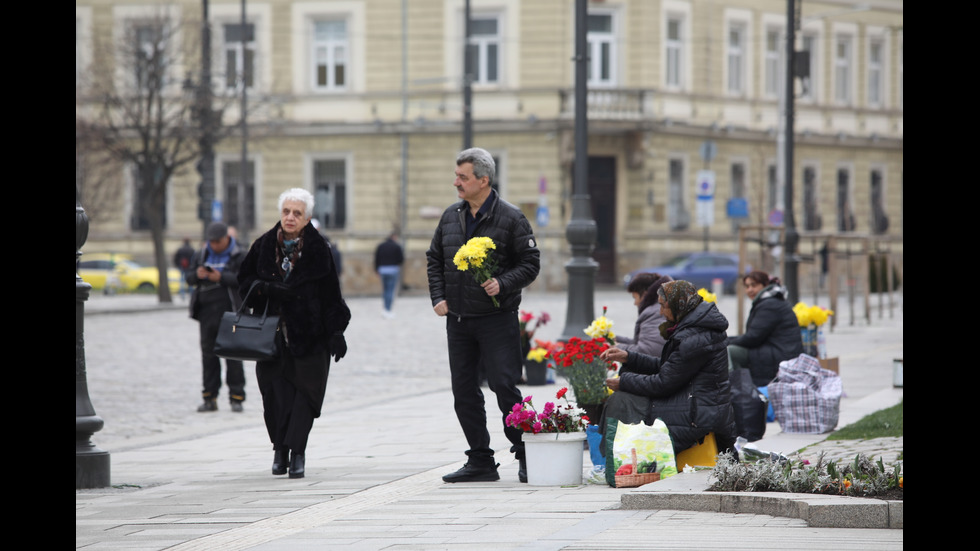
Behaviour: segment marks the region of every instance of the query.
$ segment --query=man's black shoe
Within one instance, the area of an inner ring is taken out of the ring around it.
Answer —
[[[497,469],[498,465],[480,467],[467,463],[460,469],[442,477],[443,481],[448,483],[465,482],[496,481],[500,479]]]
[[[520,483],[528,483],[527,477],[527,473],[526,458],[519,458],[519,469],[518,473]]]

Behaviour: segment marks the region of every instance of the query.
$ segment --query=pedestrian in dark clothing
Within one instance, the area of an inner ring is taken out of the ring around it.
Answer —
[[[194,255],[186,280],[193,288],[190,304],[191,317],[199,321],[203,369],[203,402],[197,411],[209,412],[218,410],[216,401],[222,383],[220,359],[213,350],[221,318],[223,313],[236,310],[240,304],[238,289],[238,271],[245,256],[245,252],[228,232],[227,226],[220,222],[213,222],[206,230],[207,244]],[[241,412],[245,394],[245,379],[242,361],[226,359],[226,379],[229,390],[232,411]]]
[[[780,362],[798,357],[803,351],[801,332],[797,318],[786,298],[789,293],[777,277],[770,278],[766,272],[755,271],[748,274],[743,280],[747,295],[752,301],[744,335],[728,338],[728,349],[732,368],[747,368],[751,372],[753,384],[759,387],[768,385],[776,376]]]
[[[382,316],[387,319],[394,317],[392,310],[393,302],[400,278],[401,267],[404,261],[404,255],[402,247],[397,241],[398,233],[393,233],[376,247],[374,265],[375,272],[381,277],[383,296],[383,308]]]
[[[179,294],[182,298],[186,297],[188,290],[188,285],[186,280],[188,273],[191,269],[191,264],[195,251],[190,242],[190,238],[185,238],[182,245],[175,253],[173,261],[175,266],[181,273],[181,277],[179,290]]]
[[[239,275],[240,292],[244,294],[256,283],[256,293],[249,297],[249,306],[256,308],[268,306],[269,312],[280,316],[280,331],[284,344],[277,359],[256,362],[256,375],[263,402],[265,425],[274,450],[272,474],[300,478],[305,477],[305,451],[314,420],[321,415],[331,360],[338,361],[348,352],[343,333],[350,322],[351,313],[341,294],[339,280],[327,242],[315,229],[310,220],[315,198],[305,189],[295,188],[283,192],[279,199],[280,222],[254,242],[243,263]]]
[[[481,360],[486,370],[489,388],[495,393],[502,420],[523,397],[517,386],[523,371],[518,313],[523,288],[532,283],[540,271],[540,253],[529,222],[518,208],[502,200],[490,186],[495,172],[495,164],[491,155],[483,149],[473,148],[462,152],[457,156],[454,186],[460,200],[448,208],[442,215],[427,253],[427,271],[431,301],[436,315],[446,316],[450,369],[455,411],[469,446],[467,463],[459,470],[443,477],[444,482],[492,481],[499,479],[487,425],[484,397],[480,388],[479,367]],[[497,247],[491,252],[497,264],[491,278],[481,284],[477,283],[471,273],[460,271],[454,263],[456,252],[473,237],[489,237]],[[504,432],[519,463],[519,480],[527,481],[521,429],[504,426]]]

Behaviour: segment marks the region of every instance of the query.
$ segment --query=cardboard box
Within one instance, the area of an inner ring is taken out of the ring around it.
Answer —
[[[839,375],[839,357],[834,357],[830,358],[818,359],[818,360],[822,368],[832,371]]]

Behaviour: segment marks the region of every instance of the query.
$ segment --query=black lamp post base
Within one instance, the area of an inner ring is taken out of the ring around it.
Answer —
[[[110,486],[110,453],[95,448],[86,452],[76,452],[76,489],[99,488]]]

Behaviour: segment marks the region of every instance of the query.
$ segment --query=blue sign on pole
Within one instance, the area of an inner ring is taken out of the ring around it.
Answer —
[[[223,210],[222,201],[215,198],[212,202],[212,206],[211,213],[212,221],[220,222],[223,218]]]

